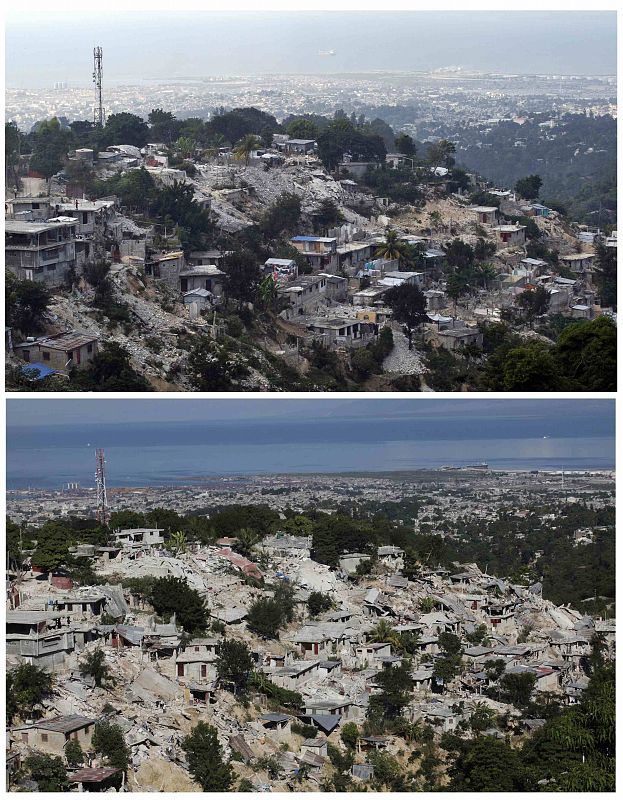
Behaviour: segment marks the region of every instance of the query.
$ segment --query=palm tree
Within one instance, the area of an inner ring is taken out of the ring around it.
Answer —
[[[424,597],[419,604],[420,609],[424,614],[429,613],[435,608],[436,602],[433,597]]]
[[[252,134],[247,134],[237,143],[234,149],[234,156],[236,160],[244,160],[246,166],[248,166],[251,153],[255,151],[261,147],[261,142],[259,138]]]
[[[409,252],[407,243],[401,241],[397,232],[389,226],[385,233],[385,241],[377,246],[376,256],[389,260],[407,261],[409,257]]]
[[[181,531],[177,531],[172,533],[169,539],[168,543],[169,549],[177,555],[184,553],[186,550],[187,542],[186,535]]]
[[[492,264],[488,263],[483,263],[478,265],[477,265],[474,271],[474,277],[478,285],[483,285],[486,290],[489,285],[496,277],[497,273]]]
[[[180,137],[175,144],[175,148],[180,155],[185,159],[191,158],[194,154],[196,147],[196,142],[192,138],[188,137]]]
[[[372,630],[369,635],[369,641],[376,643],[389,643],[395,650],[400,649],[401,645],[400,636],[386,620],[380,620]]]
[[[277,295],[277,285],[272,275],[269,274],[261,281],[258,288],[258,292],[263,305],[267,308],[271,306]]]
[[[226,141],[223,135],[219,134],[214,134],[211,138],[206,148],[201,155],[208,160],[216,159],[218,160],[220,153],[220,148],[225,146]]]
[[[243,528],[235,535],[238,542],[235,549],[242,555],[248,558],[251,554],[252,549],[260,540],[260,536],[254,531],[247,528]]]

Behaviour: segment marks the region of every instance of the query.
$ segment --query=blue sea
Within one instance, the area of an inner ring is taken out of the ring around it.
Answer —
[[[108,486],[165,486],[201,483],[202,478],[224,475],[390,471],[464,465],[485,462],[493,469],[524,470],[552,470],[613,469],[615,461],[612,421],[606,416],[565,415],[544,418],[442,416],[419,418],[317,418],[159,423],[53,425],[36,429],[9,426],[7,434],[7,488],[58,488],[73,480],[86,487],[94,485],[95,448],[105,448]]]

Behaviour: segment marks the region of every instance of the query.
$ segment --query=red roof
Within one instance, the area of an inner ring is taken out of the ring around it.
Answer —
[[[227,559],[231,564],[235,566],[248,576],[256,577],[261,579],[263,576],[257,565],[250,561],[246,557],[232,552],[230,548],[226,547],[219,550],[217,554]]]
[[[76,783],[91,782],[96,783],[101,782],[121,771],[119,768],[109,767],[99,767],[95,768],[84,768],[79,770],[68,777],[69,782]]]

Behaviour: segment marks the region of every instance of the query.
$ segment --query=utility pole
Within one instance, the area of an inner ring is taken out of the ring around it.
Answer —
[[[96,482],[96,519],[103,525],[107,525],[109,518],[109,511],[107,501],[107,496],[105,474],[105,457],[103,449],[96,449],[96,470],[95,474]]]
[[[94,123],[97,127],[104,128],[105,116],[102,100],[102,81],[103,71],[102,66],[103,54],[101,46],[96,46],[93,51],[94,59],[93,81],[95,88]]]

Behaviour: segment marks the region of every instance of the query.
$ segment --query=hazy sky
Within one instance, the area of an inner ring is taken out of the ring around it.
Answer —
[[[464,417],[466,426],[475,416],[520,419],[528,417],[554,421],[564,416],[607,420],[605,428],[614,434],[614,400],[548,399],[544,400],[516,399],[396,399],[277,399],[273,397],[240,399],[203,399],[178,397],[174,399],[8,399],[7,404],[7,427],[12,428],[20,427],[39,428],[65,424],[92,424],[224,420],[250,420],[263,418],[320,419],[324,417],[360,419],[367,424],[376,417]]]
[[[144,79],[235,74],[360,72],[371,70],[427,70],[448,65],[499,73],[610,74],[616,73],[616,14],[612,12],[531,11],[401,12],[233,12],[149,12],[111,13],[106,5],[91,7],[87,14],[78,10],[64,11],[60,6],[43,13],[28,6],[10,12],[6,21],[6,84],[10,87],[46,87],[58,81],[91,86],[92,46],[103,46],[105,81],[131,84]],[[335,57],[319,56],[319,51],[336,50]]]

